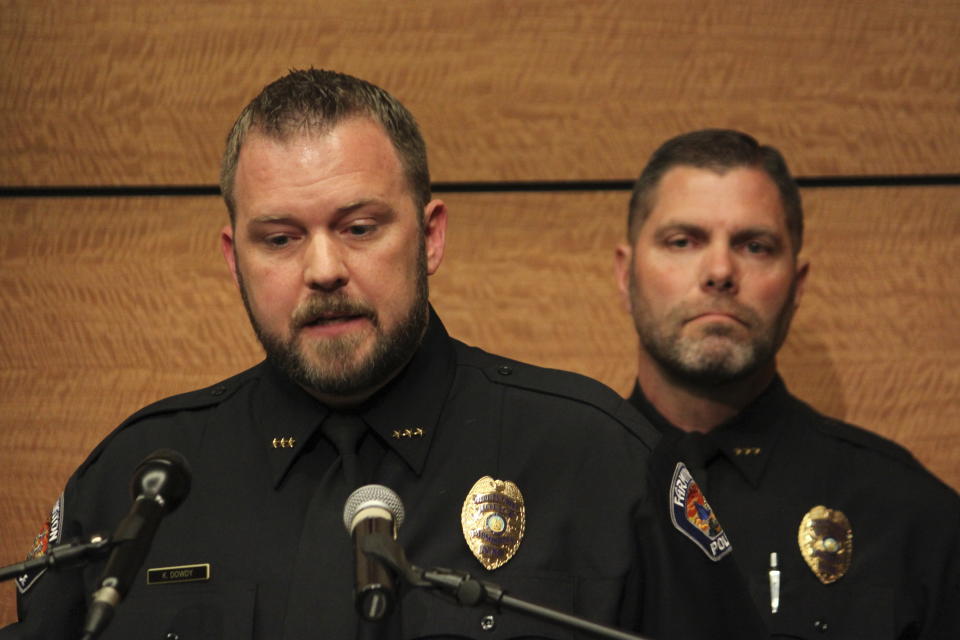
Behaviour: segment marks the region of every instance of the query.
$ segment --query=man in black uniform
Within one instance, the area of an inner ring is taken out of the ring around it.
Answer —
[[[353,607],[354,554],[341,520],[346,493],[357,485],[376,481],[399,493],[408,513],[397,538],[412,563],[471,572],[536,603],[659,638],[759,637],[763,633],[719,525],[683,464],[665,455],[650,455],[659,436],[627,403],[600,384],[572,374],[540,369],[485,353],[451,339],[427,301],[427,280],[443,258],[447,214],[443,202],[431,199],[424,143],[410,114],[387,93],[363,81],[330,71],[294,71],[270,85],[243,111],[229,137],[220,181],[231,219],[222,232],[222,249],[267,357],[260,365],[206,389],[163,400],[136,413],[104,441],[70,479],[37,549],[113,527],[131,507],[127,486],[137,462],[159,447],[181,451],[193,469],[192,490],[182,505],[164,518],[140,572],[103,637],[306,639],[368,637],[571,637],[568,630],[509,610],[463,607],[433,592],[407,590],[388,620],[361,623]],[[23,575],[18,581],[20,623],[6,632],[32,638],[77,638],[104,562],[83,568]]]
[[[809,264],[799,258],[803,229],[800,194],[779,151],[734,130],[704,130],[681,135],[664,143],[653,155],[634,186],[628,221],[628,243],[616,248],[618,284],[635,324],[639,338],[637,383],[630,400],[667,438],[677,440],[693,473],[708,493],[737,550],[736,559],[774,637],[882,640],[896,638],[957,638],[960,631],[960,500],[901,447],[867,431],[821,415],[789,393],[776,370],[775,360],[803,291]]]

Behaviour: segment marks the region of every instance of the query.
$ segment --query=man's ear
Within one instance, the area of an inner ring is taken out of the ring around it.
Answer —
[[[221,231],[220,238],[220,245],[221,251],[235,282],[239,287],[239,281],[237,273],[236,256],[234,244],[234,232],[231,225],[225,225]]]
[[[424,218],[423,225],[425,237],[425,244],[427,268],[428,275],[433,275],[438,269],[443,259],[445,248],[445,236],[447,224],[447,210],[445,205],[441,200],[433,199],[425,206],[423,214]]]
[[[805,286],[810,267],[810,261],[805,259],[798,259],[798,262],[795,275],[795,287],[793,305],[795,311],[798,307],[805,291]]]
[[[627,313],[631,313],[630,278],[630,274],[633,265],[632,254],[632,246],[622,243],[615,248],[614,261],[614,275],[616,283],[621,295],[621,302],[624,309]]]

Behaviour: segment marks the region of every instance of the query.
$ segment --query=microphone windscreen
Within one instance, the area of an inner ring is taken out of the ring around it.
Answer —
[[[138,466],[131,480],[130,490],[134,500],[142,496],[149,498],[162,497],[164,508],[169,512],[176,508],[188,494],[191,486],[191,470],[184,456],[178,452],[170,449],[159,449],[148,455]]]
[[[402,524],[405,515],[402,501],[396,493],[386,486],[373,484],[360,487],[350,494],[346,502],[343,515],[344,525],[348,533],[352,533],[352,525],[355,517],[362,510],[367,508],[376,507],[384,509],[390,513],[393,519],[395,529],[399,529]]]

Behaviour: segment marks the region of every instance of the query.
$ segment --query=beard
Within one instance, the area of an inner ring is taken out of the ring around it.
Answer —
[[[388,381],[410,360],[422,341],[428,322],[428,291],[425,250],[421,245],[414,271],[415,285],[414,297],[406,313],[392,329],[384,330],[376,309],[362,301],[350,299],[342,290],[329,293],[317,292],[298,306],[290,320],[289,338],[284,338],[265,329],[254,315],[238,264],[237,276],[242,299],[252,326],[269,362],[302,387],[317,394],[350,397],[378,388]],[[303,328],[322,320],[326,314],[363,317],[369,320],[375,341],[366,354],[360,353],[367,331],[306,342],[300,341],[300,333]]]
[[[744,379],[773,361],[787,334],[792,317],[796,280],[792,282],[783,306],[778,310],[771,322],[766,322],[752,309],[733,300],[719,296],[709,305],[680,305],[670,310],[664,318],[659,320],[654,317],[636,284],[635,277],[631,271],[630,282],[631,308],[635,326],[642,347],[668,376],[685,385],[693,387],[714,387]],[[708,323],[692,335],[682,333],[686,320],[706,310],[728,312],[746,324],[747,337],[740,336],[742,330],[727,323]]]

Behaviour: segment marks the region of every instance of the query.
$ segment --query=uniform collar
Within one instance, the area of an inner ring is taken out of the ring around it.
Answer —
[[[454,376],[455,354],[447,332],[431,306],[429,310],[428,328],[421,344],[411,360],[395,378],[355,411],[371,430],[419,475],[422,471]],[[268,362],[261,363],[260,389],[252,400],[252,412],[255,422],[270,451],[268,458],[274,487],[278,486],[331,410],[313,397]]]
[[[717,426],[706,435],[706,439],[716,445],[720,452],[754,487],[758,487],[782,430],[781,418],[782,408],[789,395],[782,379],[777,375],[767,388],[751,403],[738,414]],[[644,395],[637,383],[628,401],[648,418],[661,433],[682,437],[684,433],[660,414]]]
[[[274,487],[278,486],[293,463],[304,450],[314,433],[329,413],[328,409],[277,369],[268,360],[260,364],[261,374],[258,387],[251,400],[253,420],[268,450],[267,458]]]
[[[433,439],[440,422],[440,417],[454,379],[456,361],[453,345],[442,323],[431,306],[429,312],[428,327],[421,345],[403,371],[369,401],[359,412],[364,421],[418,476],[422,471]]]

